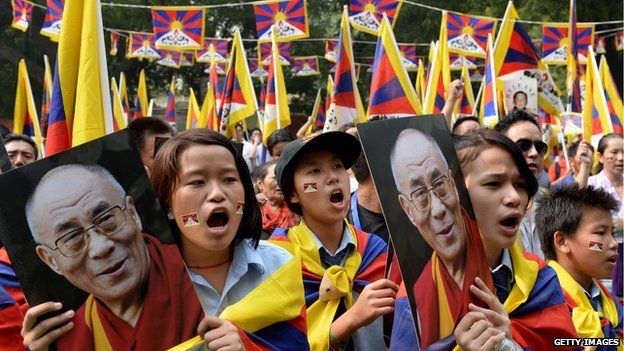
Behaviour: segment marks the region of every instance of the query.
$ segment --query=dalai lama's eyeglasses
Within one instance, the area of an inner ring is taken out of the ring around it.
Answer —
[[[79,228],[71,231],[63,235],[54,242],[55,247],[50,247],[44,244],[40,244],[52,250],[58,250],[64,256],[68,258],[79,254],[88,248],[90,236],[86,234],[93,229],[98,233],[107,237],[116,234],[128,222],[125,214],[126,206],[123,207],[115,206],[108,209],[94,218],[91,225],[85,228]]]
[[[445,200],[449,198],[451,194],[451,188],[450,179],[446,175],[442,175],[434,180],[431,187],[420,187],[416,189],[410,193],[409,198],[412,203],[418,211],[426,211],[431,205],[431,191],[441,200]]]

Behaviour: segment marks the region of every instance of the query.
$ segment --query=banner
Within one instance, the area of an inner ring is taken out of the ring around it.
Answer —
[[[494,18],[469,15],[453,12],[447,12],[447,17],[446,26],[447,30],[448,50],[453,53],[462,54],[466,56],[485,58],[486,52],[486,42],[488,33],[494,35],[497,22]]]
[[[163,49],[179,51],[188,50],[198,50],[203,47],[205,10],[201,8],[191,7],[151,7],[154,38],[154,44],[157,49]]]
[[[271,26],[275,25],[276,33],[278,42],[287,41],[309,37],[309,33],[307,13],[307,5],[306,0],[284,0],[280,1],[270,1],[254,4],[254,11],[259,42],[271,42]]]
[[[551,65],[566,65],[567,61],[567,53],[569,40],[568,33],[570,27],[568,23],[545,23],[542,27],[542,62]],[[589,45],[593,45],[594,35],[594,24],[576,24],[577,33],[577,39],[578,59],[580,63],[586,63],[587,59],[587,50]]]
[[[337,59],[338,53],[338,41],[336,40],[326,40],[326,44],[324,56],[328,61],[333,62],[335,63]]]
[[[259,43],[259,59],[262,65],[268,66],[270,64],[272,48],[270,41],[265,43]],[[281,64],[286,66],[290,65],[291,55],[290,50],[291,46],[291,42],[279,42],[278,45],[280,56]]]
[[[318,62],[318,58],[315,56],[307,56],[305,57],[293,57],[293,62],[291,67],[291,71],[293,72],[295,76],[308,76],[319,75],[320,73]]]
[[[381,26],[382,16],[385,12],[393,27],[403,1],[401,0],[351,0],[349,8],[349,21],[355,29],[378,36]]]
[[[228,50],[228,40],[225,39],[207,38],[204,41],[203,49],[196,51],[196,58],[197,62],[204,63],[210,63],[211,61],[210,45],[213,45],[214,49],[214,54],[217,62],[227,62]]]
[[[134,33],[130,32],[129,45],[130,49],[129,53],[129,57],[134,58],[159,59],[160,55],[153,45],[154,39],[154,35],[150,34],[138,33]]]
[[[13,11],[13,21],[11,27],[18,29],[24,32],[28,29],[29,25],[32,15],[32,10],[34,6],[32,3],[24,0],[12,0],[11,3]]]
[[[46,0],[46,13],[44,21],[40,34],[49,37],[53,42],[58,42],[59,37],[61,30],[61,25],[62,17],[64,6],[65,0]]]

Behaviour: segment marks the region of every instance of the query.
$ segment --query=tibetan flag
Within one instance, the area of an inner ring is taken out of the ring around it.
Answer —
[[[484,66],[478,66],[476,69],[470,70],[470,78],[471,82],[482,82],[483,78],[484,70]]]
[[[197,128],[207,128],[211,130],[218,131],[218,127],[219,128],[217,115],[215,93],[214,95],[215,90],[211,83],[208,83],[208,88],[202,106],[200,110],[200,117],[197,124]]]
[[[221,103],[223,94],[222,89],[219,84],[220,84],[219,74],[220,76],[223,73],[219,73],[220,66],[224,64],[220,63],[216,63],[216,59],[210,67],[209,74],[209,82],[214,92],[215,98],[215,108],[217,112],[215,119],[215,124],[213,124],[213,130],[218,132],[220,127],[219,120],[220,111]],[[227,67],[223,68],[224,73]]]
[[[226,75],[227,73],[227,64],[225,63],[216,63],[214,64],[216,72],[219,75]],[[204,73],[209,74],[210,74],[211,69],[211,65],[209,64],[205,64]]]
[[[113,120],[114,130],[117,131],[121,129],[126,128],[127,124],[127,120],[126,120],[122,102],[121,98],[115,78],[113,77],[111,80],[112,104],[113,110],[113,114],[114,118]]]
[[[264,68],[264,65],[259,65],[258,63],[258,59],[256,58],[250,58],[248,59],[249,63],[250,75],[255,78],[262,78],[267,77],[268,73]]]
[[[599,68],[601,80],[602,82],[613,128],[615,133],[623,134],[623,108],[622,99],[618,92],[617,87],[611,73],[605,57],[602,56]]]
[[[110,35],[110,49],[109,54],[112,56],[116,56],[118,52],[118,44],[120,39],[120,35],[119,34],[115,32],[111,32]]]
[[[204,45],[202,50],[196,51],[196,58],[197,62],[206,63],[211,63],[211,56],[214,55],[218,63],[226,63],[228,54],[228,40],[225,39],[207,38],[204,41]],[[211,55],[210,46],[211,44],[214,48],[213,54]]]
[[[171,80],[170,86],[167,92],[167,101],[165,113],[165,121],[170,122],[168,123],[173,123],[176,121],[175,100],[175,88],[174,79]]]
[[[491,36],[488,34],[487,45],[487,55],[485,63],[483,84],[482,85],[482,93],[481,104],[479,110],[479,117],[482,125],[488,127],[492,127],[499,121],[499,107],[497,99],[496,75],[496,71],[494,55],[494,50],[492,49]]]
[[[160,55],[154,46],[154,35],[150,34],[140,33],[129,33],[130,37],[129,42],[130,51],[129,49],[129,57],[134,58],[159,59]]]
[[[329,112],[331,102],[333,98],[334,92],[334,83],[333,79],[331,75],[328,75],[327,81],[326,92],[325,107],[324,105],[325,111],[325,115],[326,117]]]
[[[605,38],[602,36],[596,38],[596,48],[595,50],[596,54],[605,54],[606,52]]]
[[[410,80],[405,67],[401,59],[401,55],[394,36],[389,20],[384,15],[382,21],[380,32],[377,43],[370,91],[368,113],[368,119],[376,117],[382,117],[393,118],[410,116],[422,114],[422,107]]]
[[[583,134],[583,123],[582,114],[576,113],[563,113],[560,117],[561,124],[564,132],[566,136],[570,137],[571,136],[573,137],[580,134]]]
[[[583,107],[583,135],[585,140],[595,145],[602,136],[613,132],[613,127],[610,116],[607,102],[600,78],[600,73],[598,69],[592,47],[590,46],[588,52],[588,61],[586,66],[585,77],[586,81],[584,102]]]
[[[200,50],[203,46],[205,11],[203,8],[191,7],[152,7],[151,11],[152,15],[153,32],[155,37],[154,42],[156,49],[162,50],[162,49],[179,51],[190,50]]]
[[[570,112],[580,113],[582,110],[581,99],[581,92],[580,79],[583,74],[583,71],[578,58],[579,44],[578,46],[579,33],[576,18],[576,11],[575,0],[570,0],[570,12],[569,23],[567,27],[568,33],[568,41],[567,50],[565,50],[567,66],[567,87],[571,98],[570,107]]]
[[[400,52],[401,60],[403,64],[407,71],[416,71],[418,67],[417,64],[416,45],[408,44],[397,45]]]
[[[254,4],[254,11],[258,38],[258,42],[271,42],[271,27],[274,26],[277,33],[277,42],[288,41],[309,37],[309,33],[307,13],[307,5],[306,0],[279,0],[277,1],[265,1]]]
[[[120,96],[122,101],[124,111],[126,119],[126,120],[131,116],[130,109],[129,100],[127,90],[127,85],[125,75],[122,71],[120,74],[119,87]]]
[[[449,52],[460,54],[467,56],[485,58],[486,54],[486,43],[488,34],[494,35],[497,21],[493,18],[470,15],[448,11],[446,24],[448,47]]]
[[[11,0],[11,3],[13,11],[13,21],[11,27],[18,29],[24,32],[28,29],[32,15],[32,10],[34,6],[31,2],[23,0]]]
[[[544,23],[542,30],[542,62],[549,65],[567,65],[567,56],[570,40],[569,32],[571,27],[569,23]],[[588,45],[593,45],[594,35],[594,24],[580,24],[576,23],[576,38],[577,60],[581,63],[586,63],[587,57],[586,58]]]
[[[46,0],[46,12],[44,22],[39,34],[49,37],[52,41],[57,42],[59,41],[59,36],[61,32],[61,27],[62,17],[64,6],[65,0]]]
[[[273,37],[272,45],[273,47],[267,82],[265,101],[263,135],[263,143],[266,144],[271,133],[287,126],[291,124],[290,114],[284,77],[281,64],[279,63],[280,59],[280,54],[278,49],[277,32],[273,30],[272,39]]]
[[[461,73],[461,79],[464,84],[463,92],[461,96],[458,100],[454,109],[454,111],[457,116],[468,115],[473,115],[475,108],[475,101],[470,80],[470,77],[468,73],[468,67],[464,66]]]
[[[43,83],[42,98],[40,121],[46,121],[45,125],[47,126],[47,122],[49,118],[52,96],[52,90],[53,84],[51,67],[47,55],[44,55],[44,67],[45,67]],[[43,135],[45,136],[46,131],[44,126]]]
[[[54,123],[64,121],[68,124],[72,134],[71,141],[74,147],[113,132],[113,115],[111,107],[110,91],[107,67],[106,52],[102,22],[100,0],[72,0],[65,4],[59,42],[57,60],[58,80],[55,76],[50,122],[48,128],[48,132]],[[54,99],[60,91],[62,98]]]
[[[322,127],[324,126],[324,113],[322,113],[323,108],[321,98],[321,88],[319,88],[315,100],[312,113],[310,114],[310,118],[314,121],[308,128],[305,133],[305,135],[310,135],[314,129],[314,128],[319,126]],[[319,118],[323,119],[322,124],[319,123]]]
[[[43,138],[39,125],[39,120],[27,70],[26,63],[23,59],[19,61],[18,74],[18,78],[14,110],[14,128],[13,132],[16,134],[23,134],[33,138],[41,154],[41,146]]]
[[[616,49],[617,51],[621,51],[624,50],[624,31],[621,31],[616,34],[614,38],[615,42]]]
[[[236,123],[241,121],[255,114],[257,109],[257,102],[250,74],[246,56],[240,32],[236,31],[230,55],[230,61],[227,68],[226,80],[219,109],[220,129],[221,133],[227,135]]]
[[[259,59],[263,66],[267,66],[270,64],[272,52],[272,46],[270,42],[265,43],[259,43]],[[280,56],[280,60],[282,65],[289,66],[291,58],[290,47],[291,49],[291,43],[287,42],[279,42],[278,45]]]
[[[161,58],[156,61],[156,64],[167,67],[176,69],[180,68],[182,56],[180,52],[173,51],[167,50],[160,50],[160,54]]]
[[[180,67],[190,67],[194,66],[195,62],[194,52],[183,52],[179,54],[181,54],[180,63]]]
[[[451,81],[450,62],[450,54],[448,48],[448,36],[446,22],[447,24],[448,12],[443,10],[442,16],[440,33],[438,45],[439,54],[440,54],[438,59],[441,60],[441,72],[443,80],[444,88],[445,92]]]
[[[450,70],[453,71],[461,71],[465,65],[469,70],[477,68],[476,62],[472,59],[464,56],[463,55],[455,54],[451,53],[449,56],[450,60]]]
[[[423,105],[423,114],[437,114],[441,113],[445,103],[445,90],[442,69],[442,55],[439,43],[435,43],[433,49],[434,56],[431,61],[430,68],[428,75],[427,88]]]
[[[343,125],[349,123],[366,122],[366,116],[357,85],[353,50],[352,45],[347,6],[345,5],[342,14],[338,53],[334,83],[334,89],[329,110],[326,116],[326,122],[324,127],[324,131],[336,131]]]
[[[196,128],[200,114],[200,109],[194,92],[192,88],[190,88],[190,93],[189,97],[187,114],[186,123],[186,130],[193,129],[191,128]]]
[[[382,16],[385,13],[393,27],[403,1],[401,0],[351,0],[349,8],[349,20],[355,29],[378,36],[381,28]]]
[[[307,56],[305,57],[293,57],[293,61],[291,69],[294,74],[299,77],[304,76],[308,76],[319,75],[320,73],[318,62],[318,58],[315,56]]]
[[[324,56],[328,61],[336,63],[335,62],[337,61],[338,51],[338,41],[336,40],[326,40],[326,44]]]
[[[426,89],[425,72],[424,65],[422,59],[418,59],[418,66],[415,84],[415,91],[418,97],[421,101],[424,101],[424,96]]]
[[[149,100],[148,108],[147,112],[146,117],[153,117],[153,112],[154,100],[152,99]]]
[[[501,27],[494,48],[494,65],[497,74],[493,77],[512,79],[519,78],[523,76],[537,79],[539,93],[538,98],[539,106],[546,112],[553,115],[559,115],[564,109],[555,84],[545,64],[541,62],[529,35],[521,23],[517,21],[519,17],[512,1],[509,1]]]
[[[147,117],[148,115],[148,99],[146,79],[144,70],[141,71],[139,78],[139,82],[137,90],[137,95],[135,101],[135,108],[134,119],[138,118]]]

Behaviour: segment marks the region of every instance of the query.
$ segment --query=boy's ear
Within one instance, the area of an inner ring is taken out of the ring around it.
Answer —
[[[557,252],[558,251],[559,251],[565,254],[569,254],[571,251],[569,246],[568,239],[564,234],[562,231],[556,231],[553,235],[553,246]]]
[[[300,200],[298,195],[296,191],[294,189],[293,191],[290,198],[290,202],[293,203],[300,203]]]

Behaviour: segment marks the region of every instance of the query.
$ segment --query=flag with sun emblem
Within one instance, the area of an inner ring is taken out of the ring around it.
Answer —
[[[450,70],[455,71],[460,71],[462,70],[465,65],[469,70],[477,68],[476,61],[477,60],[462,55],[456,54],[451,54],[453,53],[449,54],[450,64]]]
[[[193,7],[152,7],[152,16],[153,30],[155,37],[154,44],[157,49],[163,49],[180,51],[187,50],[198,50],[203,48],[205,9]]]
[[[259,43],[259,60],[263,66],[267,66],[271,63],[272,48],[271,41],[266,43]],[[279,52],[281,65],[288,66],[290,65],[291,55],[290,50],[291,46],[291,42],[279,42],[277,44]]]
[[[64,6],[64,0],[46,0],[46,13],[44,21],[40,34],[49,37],[53,42],[58,42],[59,37],[61,29],[61,25],[62,17]]]
[[[401,61],[404,67],[409,71],[415,71],[418,69],[417,62],[416,49],[416,45],[412,44],[399,44],[398,47],[400,54]]]
[[[264,67],[264,65],[259,65],[258,59],[256,58],[248,58],[249,68],[251,77],[256,78],[262,78],[267,77],[268,73]],[[262,99],[259,101],[262,102]]]
[[[171,68],[175,68],[176,69],[180,68],[181,64],[181,53],[179,52],[168,50],[161,50],[160,53],[161,57],[156,63],[159,65]]]
[[[271,26],[275,25],[277,40],[279,42],[309,37],[308,21],[307,14],[307,5],[306,0],[285,0],[280,1],[271,1],[261,2],[254,5],[254,11],[259,42],[271,42]]]
[[[158,59],[161,57],[157,50],[155,49],[153,44],[154,40],[154,35],[150,34],[142,33],[129,33],[130,36],[129,41],[129,57],[134,58]]]
[[[492,18],[476,16],[452,12],[448,12],[446,24],[447,28],[447,40],[449,52],[461,54],[467,56],[471,56],[485,58],[486,54],[486,47],[487,35],[491,33],[494,35],[497,21]]]
[[[381,26],[382,16],[385,13],[393,27],[403,1],[401,0],[351,0],[349,8],[349,21],[354,28],[367,33],[378,36]]]
[[[542,62],[551,65],[567,65],[567,59],[569,23],[545,23],[542,28]],[[578,54],[577,59],[579,63],[586,63],[588,46],[593,45],[594,35],[594,24],[577,24],[576,27],[577,38],[576,47]]]
[[[228,54],[228,45],[229,41],[226,39],[208,38],[204,38],[204,45],[202,50],[196,51],[196,58],[197,62],[206,63],[211,63],[211,55],[215,55],[216,62],[221,63],[226,63]],[[210,45],[213,45],[214,50],[210,51]]]
[[[327,40],[326,43],[326,47],[324,55],[325,59],[326,59],[331,62],[336,62],[338,54],[338,41],[336,40]]]
[[[32,9],[34,5],[30,2],[22,0],[12,0],[11,2],[13,9],[13,21],[11,26],[24,32],[28,29],[32,14]]]
[[[297,77],[318,75],[320,74],[318,63],[318,58],[315,56],[309,56],[305,57],[293,57],[293,63],[291,67],[291,70]]]

